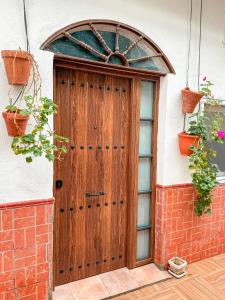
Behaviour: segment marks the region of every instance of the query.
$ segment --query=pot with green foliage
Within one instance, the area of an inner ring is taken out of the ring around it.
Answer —
[[[193,147],[193,154],[190,155],[189,162],[189,167],[192,172],[191,173],[192,177],[192,181],[198,193],[197,200],[195,207],[195,211],[197,215],[201,215],[205,213],[210,213],[211,209],[210,207],[212,200],[212,193],[213,189],[217,186],[217,179],[216,181],[218,170],[217,166],[212,163],[212,158],[216,156],[216,151],[211,148],[210,149],[209,140],[205,140],[201,138],[198,147],[196,148]],[[225,131],[224,134],[224,139],[220,138],[220,142],[224,142],[225,138]]]
[[[190,147],[190,150],[194,152],[189,156],[189,169],[191,170],[192,182],[196,189],[197,193],[197,198],[195,204],[195,211],[198,216],[211,212],[212,194],[213,190],[217,185],[217,176],[218,170],[217,166],[213,162],[213,158],[217,155],[216,151],[212,148],[212,141],[219,143],[224,143],[225,139],[225,132],[221,130],[222,119],[219,113],[214,116],[213,120],[209,120],[206,113],[203,110],[197,113],[192,115],[191,118],[189,130],[189,133],[195,134],[199,136],[199,141],[197,146],[194,145]],[[212,94],[210,89],[211,83],[207,82],[210,83],[210,87],[208,84],[207,100],[206,101],[207,105],[218,105],[218,100],[216,100]]]
[[[179,147],[181,155],[186,156],[192,155],[193,151],[189,149],[193,146],[197,147],[199,142],[200,137],[196,135],[192,135],[186,132],[182,132],[178,134]]]
[[[63,154],[67,152],[66,144],[69,140],[67,138],[59,135],[54,131],[51,128],[49,124],[49,118],[53,117],[57,112],[57,105],[50,98],[41,96],[41,80],[36,61],[32,58],[32,81],[30,85],[21,87],[18,91],[15,99],[10,94],[12,87],[9,91],[9,106],[6,107],[7,111],[2,113],[5,120],[9,135],[14,137],[11,146],[13,152],[17,155],[24,155],[28,163],[32,162],[34,158],[43,156],[50,161],[57,159],[61,159]],[[29,118],[30,120],[29,132],[25,134],[26,125]],[[22,104],[23,109],[18,107]],[[15,95],[15,91],[11,94]]]
[[[11,146],[13,151],[17,155],[25,155],[28,163],[33,161],[33,158],[43,156],[49,160],[49,161],[53,161],[55,158],[60,160],[61,154],[68,152],[65,145],[68,141],[68,139],[55,133],[50,127],[48,122],[49,116],[54,115],[57,111],[57,107],[55,103],[50,99],[46,97],[40,97],[38,100],[38,106],[31,95],[24,98],[25,104],[26,109],[23,109],[23,114],[34,117],[35,124],[32,129],[30,133],[19,136],[14,138]]]
[[[189,127],[188,131],[186,132],[179,133],[178,136],[180,152],[182,155],[187,156],[191,155],[193,152],[192,148],[198,148],[200,137],[204,134],[206,129],[204,123],[203,117],[199,116],[199,114],[195,113],[197,114],[192,114],[192,116],[190,116]]]
[[[25,134],[26,129],[29,118],[29,115],[23,113],[21,110],[14,106],[10,106],[10,105],[6,107],[7,111],[1,113],[4,119],[7,130],[9,136],[16,137],[20,136]]]

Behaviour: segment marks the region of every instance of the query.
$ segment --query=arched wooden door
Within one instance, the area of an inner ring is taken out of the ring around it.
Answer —
[[[158,95],[160,77],[174,71],[164,53],[146,35],[131,27],[114,21],[88,20],[68,26],[54,34],[41,47],[55,53],[54,76],[54,99],[59,108],[55,121],[56,131],[70,139],[69,152],[61,162],[55,162],[54,171],[55,218],[54,237],[54,286],[126,266],[131,268],[152,262],[154,255],[154,206],[156,175]]]

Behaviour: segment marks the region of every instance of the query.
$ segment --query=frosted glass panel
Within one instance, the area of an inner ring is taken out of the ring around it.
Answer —
[[[145,230],[141,231],[138,231],[137,234],[137,260],[141,260],[149,257],[150,255],[150,250],[149,246],[150,242],[150,234],[149,230]]]
[[[140,127],[139,144],[139,154],[151,154],[151,142],[152,126],[152,122],[148,122],[142,121],[140,123]]]
[[[139,191],[146,190],[150,190],[150,159],[148,158],[139,158],[138,173],[138,189]]]
[[[137,227],[146,226],[150,225],[150,195],[148,194],[142,194],[138,195],[138,218]]]
[[[141,90],[140,109],[140,118],[151,118],[152,116],[153,97],[153,83],[149,81],[141,81]]]

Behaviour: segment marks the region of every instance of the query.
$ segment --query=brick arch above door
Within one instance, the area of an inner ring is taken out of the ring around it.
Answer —
[[[163,52],[148,36],[136,29],[128,25],[119,22],[107,20],[86,20],[66,26],[53,34],[42,44],[41,49],[53,52],[58,56],[65,56],[80,60],[94,62],[103,65],[118,65],[123,68],[127,69],[136,69],[158,74],[163,75],[175,72],[169,60]]]

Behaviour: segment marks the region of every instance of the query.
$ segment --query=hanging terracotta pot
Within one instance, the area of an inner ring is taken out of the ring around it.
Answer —
[[[1,53],[4,63],[7,76],[8,80],[8,83],[12,85],[27,85],[29,79],[31,66],[32,64],[32,55],[29,53],[25,51],[17,50],[2,50]]]
[[[182,93],[182,112],[185,113],[192,113],[194,110],[196,106],[200,100],[203,96],[203,94],[198,92],[191,91],[187,86],[186,88],[181,91]]]
[[[198,146],[200,137],[195,135],[189,135],[188,133],[184,132],[178,134],[179,146],[181,155],[188,156],[192,154],[194,152],[189,149],[191,145],[196,147]]]
[[[9,136],[15,137],[20,136],[25,134],[25,132],[27,125],[29,117],[29,115],[24,116],[19,113],[20,112],[15,113],[9,112],[2,112],[2,115],[5,121],[6,126],[7,130]]]

